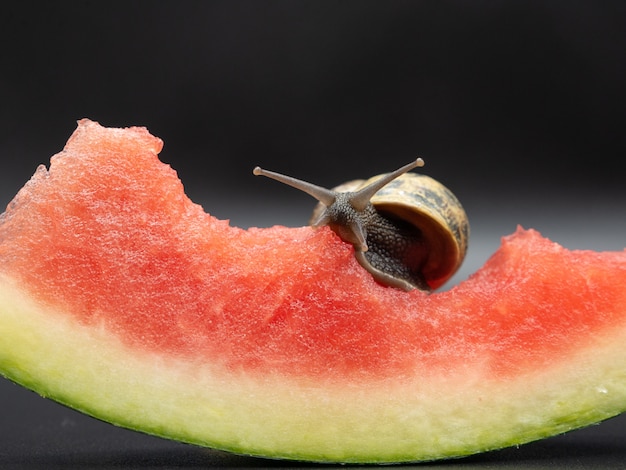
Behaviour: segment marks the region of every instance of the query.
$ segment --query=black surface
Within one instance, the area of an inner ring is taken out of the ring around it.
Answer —
[[[310,199],[251,175],[252,167],[260,165],[327,185],[390,170],[421,154],[426,162],[425,172],[453,188],[471,213],[492,211],[511,205],[525,205],[530,196],[546,199],[546,193],[571,194],[582,200],[594,200],[599,193],[624,196],[622,161],[626,146],[623,124],[626,120],[626,1],[407,1],[403,0],[326,2],[278,0],[171,1],[43,2],[4,2],[0,19],[0,104],[0,184],[12,195],[40,162],[61,149],[79,118],[87,117],[109,126],[143,125],[166,141],[162,156],[178,170],[193,200],[210,199],[213,214],[245,224],[231,205],[249,207],[252,193],[255,213],[269,204],[305,204]],[[259,220],[264,226],[281,218]]]
[[[535,228],[570,248],[621,250],[626,244],[626,227],[623,158],[626,153],[626,60],[626,2],[342,1],[212,1],[4,2],[0,12],[0,206],[5,206],[38,166],[61,149],[80,118],[88,117],[108,126],[144,125],[166,142],[162,157],[178,171],[190,196],[212,213],[239,226],[299,225],[307,222],[311,199],[250,174],[257,164],[327,185],[396,168],[419,154],[427,161],[424,172],[444,182],[459,196],[473,221],[469,258],[453,282],[466,278],[497,248],[501,236],[513,232],[517,224]],[[0,468],[98,468],[295,467],[299,464],[241,457],[174,443],[117,428],[88,418],[0,379]],[[620,417],[597,426],[525,446],[437,464],[432,468],[626,468],[626,418]]]

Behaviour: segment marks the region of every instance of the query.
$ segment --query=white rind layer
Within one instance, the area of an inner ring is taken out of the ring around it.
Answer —
[[[6,377],[52,399],[109,422],[159,436],[250,455],[318,461],[379,463],[429,460],[460,456],[527,442],[606,419],[626,409],[626,326],[589,337],[589,346],[570,357],[556,358],[554,367],[522,376],[498,379],[487,376],[482,365],[488,358],[468,360],[462,370],[416,373],[416,377],[368,381],[347,378],[333,382],[229,371],[206,360],[191,361],[130,350],[104,327],[83,326],[61,311],[36,303],[8,277],[0,275],[0,370]]]

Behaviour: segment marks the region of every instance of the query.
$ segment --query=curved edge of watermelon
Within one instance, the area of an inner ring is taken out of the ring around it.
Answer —
[[[183,360],[166,360],[155,353],[140,355],[128,349],[105,330],[84,327],[29,299],[12,280],[0,276],[0,336],[5,344],[0,349],[0,367],[6,377],[36,392],[92,416],[117,425],[166,438],[252,456],[322,462],[361,463],[391,463],[425,461],[457,457],[517,445],[596,423],[626,410],[626,371],[620,365],[626,363],[625,332],[608,334],[559,365],[538,375],[518,377],[507,381],[491,380],[472,361],[467,373],[421,382],[418,376],[412,380],[382,380],[376,383],[343,383],[339,386],[316,380],[308,383],[277,376],[254,376],[232,373],[227,376],[209,364],[196,364]]]

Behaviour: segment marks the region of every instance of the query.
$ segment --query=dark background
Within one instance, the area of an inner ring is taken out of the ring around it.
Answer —
[[[626,231],[623,158],[626,153],[626,1],[532,1],[231,1],[4,2],[0,12],[0,206],[5,206],[38,166],[62,148],[80,118],[87,117],[107,126],[143,125],[166,142],[161,158],[176,168],[191,198],[213,214],[238,226],[305,225],[313,203],[311,198],[250,173],[257,164],[327,186],[393,169],[420,155],[427,161],[423,172],[441,180],[457,194],[469,213],[473,234],[466,263],[451,285],[475,271],[498,245],[500,237],[515,230],[517,224],[535,228],[570,248],[623,249]],[[72,463],[72,426],[60,426],[66,409],[35,398],[23,413],[1,414],[0,428],[0,468],[3,455],[60,455],[66,464]],[[626,457],[626,437],[619,420],[582,432],[547,457],[584,459],[582,440],[602,458],[608,454]],[[2,380],[0,392],[3,407],[20,409],[34,397]],[[103,424],[92,435],[106,445],[122,438]],[[33,428],[39,429],[41,437],[24,448]],[[135,464],[141,460],[143,442],[137,446]],[[593,442],[616,442],[620,445],[595,447]],[[71,422],[90,423],[72,415]]]

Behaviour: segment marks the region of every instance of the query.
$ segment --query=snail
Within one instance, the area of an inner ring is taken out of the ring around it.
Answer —
[[[295,178],[256,167],[252,173],[271,178],[305,192],[319,201],[309,223],[314,227],[328,225],[343,241],[353,244],[356,259],[381,284],[406,290],[419,289],[428,292],[441,286],[458,270],[466,254],[469,235],[469,225],[465,211],[456,197],[442,184],[428,176],[407,172],[424,164],[420,157],[412,162],[390,173],[374,176],[366,181],[358,180],[350,181],[330,190]]]

